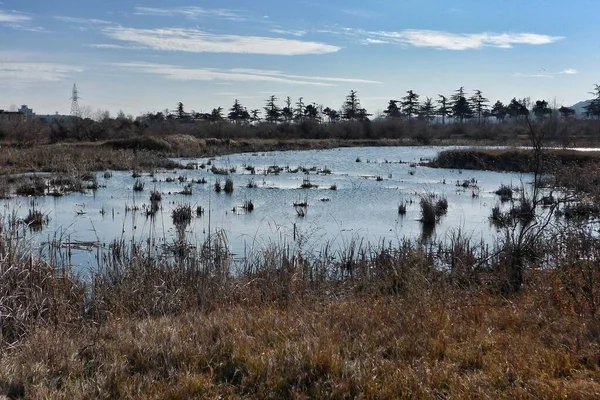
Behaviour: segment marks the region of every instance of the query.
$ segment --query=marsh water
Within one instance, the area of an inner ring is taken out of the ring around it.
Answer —
[[[32,204],[49,217],[49,224],[39,232],[27,232],[35,242],[41,243],[57,238],[79,250],[72,261],[80,266],[95,265],[95,253],[90,247],[106,247],[113,239],[144,240],[150,237],[168,243],[177,235],[171,216],[172,211],[181,205],[190,205],[194,215],[186,230],[187,239],[199,243],[216,231],[225,232],[232,253],[237,257],[274,244],[300,243],[304,246],[317,246],[327,243],[333,246],[343,246],[354,240],[376,243],[387,242],[395,243],[404,238],[420,239],[425,237],[443,240],[453,230],[460,229],[474,239],[492,243],[497,234],[489,219],[491,208],[500,202],[494,193],[501,184],[527,187],[532,178],[525,174],[462,170],[434,169],[418,165],[422,161],[434,158],[445,147],[370,147],[321,150],[233,154],[209,159],[178,159],[186,168],[170,171],[157,171],[133,177],[131,171],[115,171],[108,178],[100,171],[97,176],[100,189],[83,194],[75,193],[60,197],[16,198],[3,200],[5,209],[14,210],[20,216],[26,215]],[[447,197],[449,209],[433,230],[424,230],[420,218],[419,198],[426,191]],[[217,179],[224,183],[226,176],[211,173],[212,166],[229,171],[235,185],[232,194],[216,193],[214,184]],[[144,210],[149,204],[152,189],[162,193],[161,208],[154,218],[147,217]],[[144,191],[132,190],[137,178],[144,183]],[[250,200],[255,208],[248,213],[241,205]],[[406,204],[406,215],[400,215],[397,208],[400,203]],[[267,173],[270,166],[279,166],[282,170],[278,173]],[[182,194],[186,185],[191,186],[191,194]],[[308,203],[306,208],[294,207],[295,203]],[[303,183],[317,186],[309,189],[301,188]],[[196,215],[198,205],[204,209],[204,214]],[[204,179],[207,183],[195,183]]]

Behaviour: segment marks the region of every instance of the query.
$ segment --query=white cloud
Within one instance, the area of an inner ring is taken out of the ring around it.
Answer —
[[[161,75],[165,78],[170,80],[191,81],[195,80],[202,81],[231,82],[270,82],[295,85],[305,85],[326,87],[337,86],[334,84],[340,82],[349,83],[377,83],[379,82],[357,79],[321,77],[285,74],[279,71],[250,69],[237,68],[231,69],[195,68],[186,68],[174,65],[148,63],[142,62],[133,62],[129,63],[118,63],[110,64],[116,67],[138,72]]]
[[[297,37],[301,37],[306,35],[307,33],[306,31],[302,30],[295,30],[275,29],[271,29],[270,32],[283,35],[289,35]]]
[[[487,32],[467,34],[461,33],[454,33],[442,31],[410,29],[395,32],[383,31],[366,31],[358,29],[354,29],[344,28],[340,33],[348,35],[366,37],[361,41],[365,44],[395,44],[416,47],[424,47],[448,50],[468,50],[481,49],[485,47],[491,47],[508,49],[520,44],[535,45],[550,44],[562,39],[563,37],[531,33],[491,33]]]
[[[31,20],[31,17],[28,16],[24,14],[15,12],[14,11],[8,12],[7,12],[0,10],[0,23],[16,23],[27,22]]]
[[[64,64],[46,63],[24,62],[0,62],[0,86],[2,86],[2,82],[8,84],[47,82],[55,82],[64,80],[70,77],[73,73],[78,73],[84,71],[79,67]]]
[[[103,25],[108,25],[112,24],[112,22],[105,20],[98,19],[92,18],[80,18],[64,16],[54,16],[53,18],[60,21],[65,22],[67,22],[76,24],[80,24]]]
[[[244,18],[236,12],[228,9],[210,9],[194,6],[190,6],[188,7],[177,7],[168,9],[148,7],[135,7],[135,15],[156,16],[182,16],[188,18],[195,19],[203,17],[218,17],[233,20],[244,20]]]
[[[330,53],[340,51],[340,47],[330,45],[322,43],[279,38],[231,35],[217,35],[194,29],[179,29],[175,28],[155,29],[142,29],[119,27],[106,27],[103,32],[108,36],[114,39],[126,42],[133,43],[155,50],[192,52],[197,53],[207,52],[218,53],[236,53],[282,55],[297,55]]]
[[[562,71],[561,70],[560,74],[574,75],[579,73],[580,72],[574,69],[566,69]]]
[[[553,79],[554,77],[552,74],[546,73],[526,74],[522,73],[516,73],[512,75],[516,77],[533,78],[538,78]]]

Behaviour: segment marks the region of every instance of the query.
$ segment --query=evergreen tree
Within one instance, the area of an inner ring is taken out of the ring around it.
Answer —
[[[466,118],[467,119],[472,118],[473,112],[471,106],[469,102],[465,96],[464,87],[460,87],[455,93],[452,97],[452,110],[454,118],[459,120],[462,124]]]
[[[558,110],[559,113],[561,114],[562,118],[566,120],[569,119],[575,115],[575,111],[574,109],[563,106],[561,106]]]
[[[271,95],[266,101],[266,106],[264,107],[265,113],[265,119],[267,122],[274,123],[279,121],[281,117],[281,110],[276,104],[277,99],[275,95]]]
[[[294,118],[296,121],[300,121],[304,118],[305,114],[305,108],[306,106],[303,101],[303,97],[299,97],[298,101],[296,103],[296,107],[294,111]]]
[[[441,117],[442,119],[442,124],[445,124],[445,118],[451,116],[452,114],[452,110],[448,100],[444,95],[438,95],[439,99],[438,98],[437,102],[439,106],[437,110],[437,115]]]
[[[318,120],[319,116],[319,110],[315,103],[306,106],[304,111],[305,115],[306,118],[311,121],[314,121]]]
[[[428,123],[432,121],[435,117],[435,115],[436,111],[431,98],[427,97],[426,96],[426,100],[421,105],[419,109],[419,118],[420,118],[428,122]]]
[[[250,120],[252,123],[256,123],[260,122],[261,118],[260,117],[260,110],[258,109],[254,109],[250,111]]]
[[[327,115],[328,118],[330,123],[339,121],[340,117],[340,115],[338,111],[329,107],[326,107],[323,111],[324,114]]]
[[[596,84],[595,85],[594,91],[588,93],[595,95],[595,97],[588,105],[584,107],[586,117],[600,119],[600,85]]]
[[[538,121],[542,121],[545,117],[552,114],[552,109],[548,106],[548,102],[544,100],[537,100],[532,110],[532,111],[534,115]]]
[[[491,110],[490,115],[496,118],[498,122],[503,122],[507,114],[507,112],[506,108],[502,102],[498,100],[494,105]]]
[[[285,122],[289,122],[293,120],[294,116],[294,111],[292,108],[292,104],[291,99],[288,95],[285,102],[285,106],[281,111],[281,115],[282,117]]]
[[[239,124],[248,120],[250,116],[247,110],[240,103],[236,98],[233,105],[229,110],[228,119],[235,123],[235,124]]]
[[[487,98],[483,97],[481,90],[475,90],[475,94],[470,98],[474,114],[478,117],[478,124],[481,124],[481,120],[488,108],[487,104],[489,101]]]
[[[223,116],[222,111],[223,113],[223,108],[221,107],[217,107],[219,108],[214,108],[211,112],[209,119],[212,122],[218,122],[223,120]]]
[[[408,90],[406,96],[402,98],[401,104],[402,108],[402,113],[407,116],[410,121],[413,116],[418,115],[419,111],[419,95],[415,93],[411,90]]]
[[[514,119],[515,121],[520,119],[520,118],[529,114],[529,111],[523,101],[519,101],[514,97],[506,108],[507,114],[509,117]]]
[[[389,103],[387,109],[383,111],[387,118],[399,118],[402,116],[400,108],[398,106],[398,100],[389,100]]]
[[[342,118],[348,120],[355,120],[359,119],[360,102],[357,95],[357,92],[352,89],[347,97],[342,109]]]
[[[182,102],[180,102],[177,104],[176,115],[178,119],[184,119],[188,117],[188,112],[187,114],[184,110],[184,106]],[[119,118],[119,117],[120,116],[116,117]]]

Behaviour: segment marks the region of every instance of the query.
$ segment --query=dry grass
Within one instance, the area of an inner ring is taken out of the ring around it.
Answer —
[[[511,300],[480,294],[423,287],[421,291],[399,296],[361,296],[297,299],[284,305],[271,304],[259,306],[225,305],[205,313],[192,311],[173,316],[142,318],[111,318],[99,325],[70,327],[47,325],[39,328],[16,348],[0,357],[0,390],[21,392],[28,398],[218,398],[491,398],[553,398],[557,397],[596,398],[600,393],[597,340],[591,336],[582,319],[548,302],[533,288]]]

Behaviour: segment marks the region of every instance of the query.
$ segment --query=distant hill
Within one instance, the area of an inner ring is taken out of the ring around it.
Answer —
[[[585,100],[587,101],[582,101],[575,104],[569,107],[575,110],[577,116],[583,116],[585,112],[585,107],[589,105],[590,104],[592,100]]]

